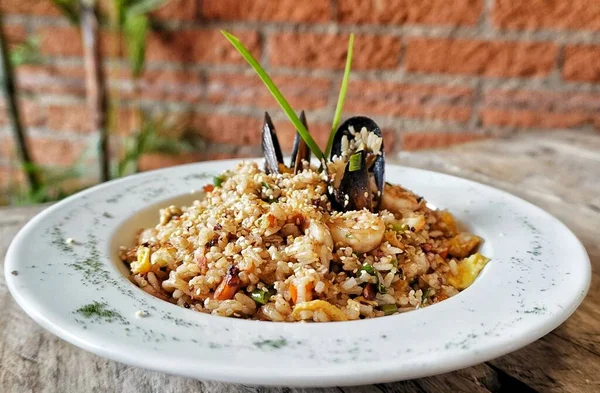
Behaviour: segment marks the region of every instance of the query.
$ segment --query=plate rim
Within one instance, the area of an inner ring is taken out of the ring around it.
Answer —
[[[55,211],[86,195],[127,182],[141,175],[163,174],[181,168],[206,167],[216,164],[234,164],[239,162],[261,160],[257,158],[218,160],[187,164],[145,172],[99,184],[82,191],[46,208],[31,219],[21,228],[10,243],[5,259],[5,277],[10,293],[24,311],[37,323],[56,336],[85,350],[116,361],[137,367],[195,378],[199,378],[227,382],[258,384],[266,386],[282,386],[281,379],[263,380],[264,376],[256,376],[254,368],[249,368],[247,373],[234,375],[218,366],[210,370],[193,371],[183,368],[179,364],[165,367],[162,361],[157,362],[146,359],[141,362],[133,357],[110,351],[85,339],[69,333],[68,329],[57,325],[39,310],[35,309],[35,301],[22,295],[16,287],[16,282],[10,273],[17,262],[17,249],[26,233],[48,217]],[[564,231],[570,235],[571,239],[583,258],[581,262],[588,267],[583,270],[581,295],[570,300],[568,309],[544,319],[543,327],[522,335],[513,343],[496,342],[485,350],[469,358],[465,356],[456,361],[435,367],[436,371],[426,370],[412,370],[410,378],[415,378],[447,372],[474,365],[506,354],[531,343],[549,333],[569,318],[585,298],[591,284],[591,263],[585,247],[572,231],[556,217],[530,202],[501,189],[471,180],[444,173],[401,165],[389,164],[385,167],[397,168],[448,177],[449,180],[458,179],[494,192],[499,192],[510,199],[524,204],[529,208],[550,218]],[[342,375],[336,373],[320,375],[315,379],[315,368],[302,369],[306,374],[300,372],[285,376],[284,386],[338,386],[380,382],[398,381],[397,374],[390,369],[382,368],[381,375],[371,374],[368,378],[350,373]]]

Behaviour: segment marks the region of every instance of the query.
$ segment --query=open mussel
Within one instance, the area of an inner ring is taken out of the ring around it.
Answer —
[[[303,165],[302,161],[310,161],[311,151],[297,131],[293,146],[291,163],[289,169],[284,163],[281,148],[278,140],[276,131],[269,114],[265,112],[265,118],[262,133],[262,149],[265,160],[265,172],[268,174],[279,174],[289,172],[297,173],[302,170]],[[300,113],[300,119],[307,130],[308,128],[304,111]]]
[[[333,139],[330,161],[327,165],[329,182],[328,191],[332,202],[336,208],[344,211],[366,209],[373,211],[378,211],[384,188],[384,174],[385,158],[382,134],[380,128],[372,119],[365,117],[351,117],[340,125]]]

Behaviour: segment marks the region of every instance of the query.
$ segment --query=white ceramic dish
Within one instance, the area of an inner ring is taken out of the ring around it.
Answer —
[[[407,187],[422,195],[433,205],[448,209],[474,232],[486,239],[481,253],[492,258],[475,283],[461,294],[428,308],[399,315],[360,321],[314,324],[289,324],[239,320],[202,314],[175,306],[150,296],[128,281],[125,268],[117,258],[118,245],[131,244],[136,229],[156,224],[158,208],[171,202],[188,203],[200,195],[191,193],[212,181],[212,176],[234,166],[237,161],[219,161],[176,167],[140,174],[100,185],[73,196],[49,208],[30,221],[15,238],[7,254],[5,272],[9,289],[22,308],[42,326],[63,339],[89,351],[130,365],[197,378],[261,385],[311,386],[352,385],[408,379],[451,371],[489,360],[520,348],[548,333],[569,317],[584,298],[590,282],[590,261],[580,242],[562,223],[537,207],[499,190],[463,179],[426,171],[390,165],[386,169],[387,180]],[[87,317],[78,310],[94,302],[103,303],[104,316]],[[135,317],[138,310],[148,313],[144,318]],[[75,243],[65,244],[66,238],[72,238]]]

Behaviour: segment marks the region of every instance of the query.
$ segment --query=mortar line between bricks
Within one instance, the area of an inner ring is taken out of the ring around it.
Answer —
[[[259,21],[216,21],[199,19],[195,21],[168,21],[158,20],[154,23],[161,29],[175,30],[184,29],[231,29],[253,31],[262,30],[263,33],[297,32],[302,33],[337,33],[346,34],[353,32],[360,34],[389,35],[408,37],[419,36],[419,37],[458,38],[479,39],[497,41],[528,41],[541,42],[550,41],[560,44],[600,44],[600,32],[590,29],[585,30],[540,28],[536,30],[498,29],[486,24],[464,25],[439,25],[417,24],[391,25],[363,24],[338,24],[334,21],[310,23]],[[49,16],[32,16],[10,14],[5,16],[6,24],[23,24],[32,23],[36,27],[67,27],[71,26],[65,18]]]
[[[529,89],[576,93],[577,92],[600,93],[600,83],[557,80],[553,80],[549,77],[493,77],[482,75],[408,72],[398,69],[389,71],[381,70],[356,70],[352,72],[352,79],[356,81],[361,80],[367,81],[376,80],[381,82],[427,84],[442,86],[456,86],[473,87],[480,81],[495,86],[506,86],[523,90]],[[150,71],[166,71],[209,72],[215,75],[224,75],[232,73],[252,76],[255,74],[244,65],[197,63],[174,63],[155,61],[150,61],[146,68]],[[333,82],[343,74],[342,70],[281,67],[274,67],[269,69],[270,74],[274,76],[296,76],[328,79]],[[82,65],[81,59],[73,57],[47,57],[43,59],[48,66],[65,66]],[[109,69],[114,69],[123,63],[107,60],[104,65]]]
[[[559,30],[542,29],[536,30],[524,30],[486,29],[486,26],[470,25],[437,25],[415,24],[393,25],[363,24],[338,24],[334,22],[310,23],[277,22],[263,21],[206,21],[200,24],[196,22],[183,21],[160,23],[158,25],[166,30],[207,29],[233,29],[241,31],[256,31],[261,30],[268,35],[284,33],[351,34],[384,35],[402,37],[459,38],[488,40],[493,41],[522,41],[545,42],[549,41],[565,44],[600,44],[600,32],[592,30],[572,30],[567,29]]]

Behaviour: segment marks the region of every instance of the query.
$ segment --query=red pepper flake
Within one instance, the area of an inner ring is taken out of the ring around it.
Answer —
[[[212,192],[214,189],[214,185],[210,184],[208,184],[204,186],[203,189],[204,192]]]

